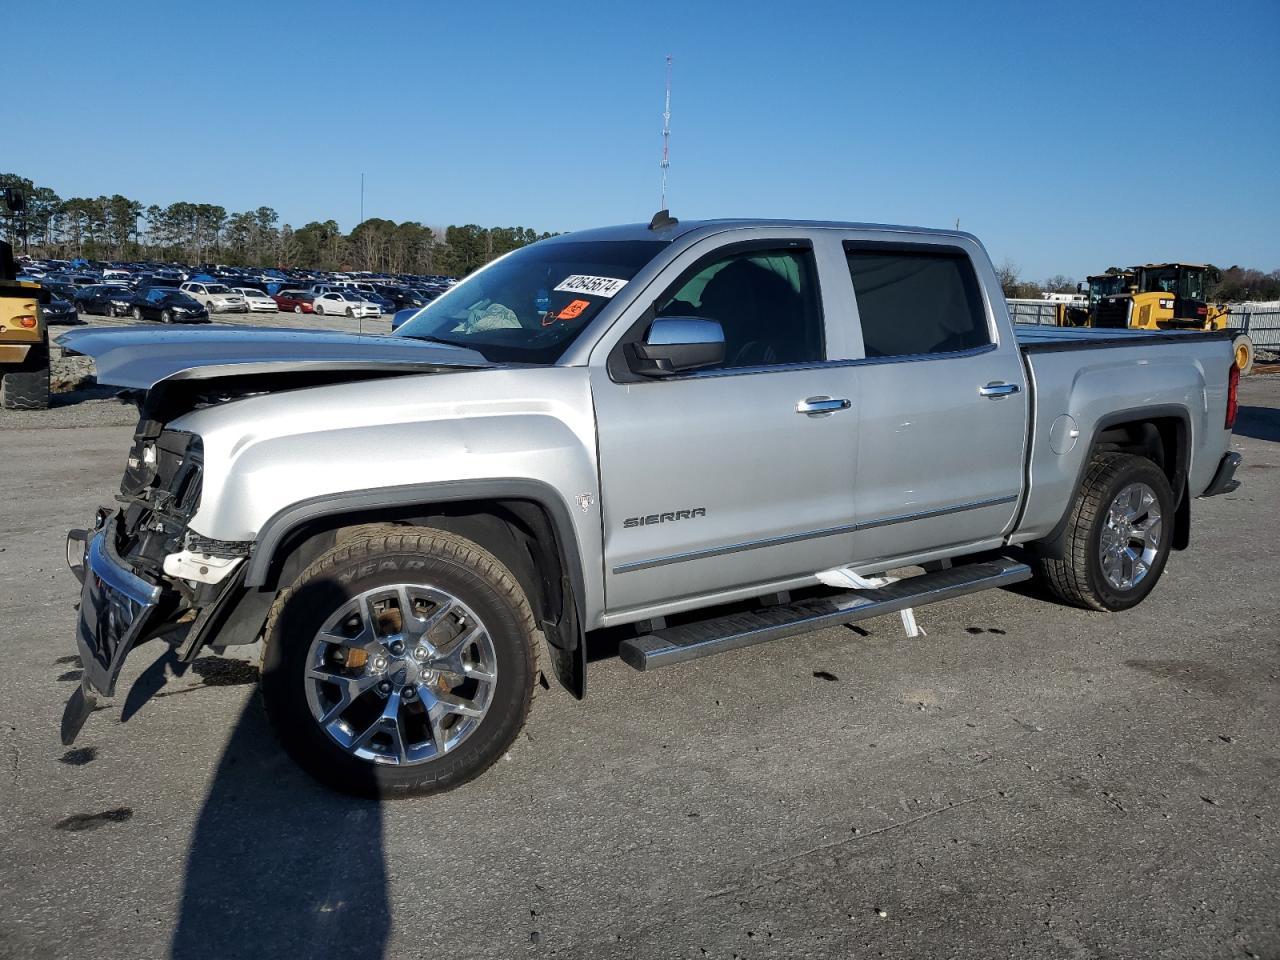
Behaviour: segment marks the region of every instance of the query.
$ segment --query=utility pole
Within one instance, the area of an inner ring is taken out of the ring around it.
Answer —
[[[666,196],[667,192],[668,172],[670,164],[669,155],[670,122],[671,112],[671,90],[672,56],[668,54],[666,58],[665,85],[665,97],[663,117],[663,147],[661,164],[662,178],[661,198],[659,210],[668,210]]]

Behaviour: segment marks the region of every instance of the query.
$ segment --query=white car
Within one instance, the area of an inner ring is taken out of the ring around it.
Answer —
[[[344,315],[350,317],[381,317],[381,309],[377,304],[368,302],[362,299],[357,292],[346,290],[330,290],[316,295],[313,304],[314,313],[320,315]]]
[[[204,305],[211,315],[216,312],[248,312],[249,307],[243,295],[233,291],[225,284],[205,282],[185,282],[179,289]]]
[[[255,288],[231,288],[233,293],[238,293],[243,296],[248,306],[249,311],[277,312],[278,308],[276,302],[263,291]]]

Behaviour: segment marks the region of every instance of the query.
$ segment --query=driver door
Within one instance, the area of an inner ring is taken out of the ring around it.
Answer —
[[[825,331],[815,258],[810,242],[791,239],[723,245],[654,287],[665,292],[647,306],[644,318],[610,352],[608,364],[591,369],[599,439],[607,621],[656,615],[809,577],[852,556],[853,489],[857,455],[856,417],[848,407],[809,412],[812,401],[845,398],[841,368],[826,363]],[[724,330],[725,359],[718,367],[657,378],[634,375],[625,362],[627,344],[644,337],[653,318],[677,316],[717,321]]]

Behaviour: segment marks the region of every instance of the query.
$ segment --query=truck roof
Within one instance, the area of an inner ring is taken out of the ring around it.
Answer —
[[[899,225],[855,222],[757,218],[719,218],[713,219],[678,221],[651,229],[648,223],[631,223],[573,231],[550,238],[550,242],[659,240],[670,241],[695,233],[714,233],[729,229],[769,227],[845,229],[922,233],[949,238],[963,238],[977,242],[973,236],[961,231]]]

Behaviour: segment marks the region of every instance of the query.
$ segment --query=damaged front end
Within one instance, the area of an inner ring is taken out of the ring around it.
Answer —
[[[199,652],[243,575],[250,544],[215,542],[191,532],[187,525],[199,505],[203,470],[201,440],[194,434],[165,429],[143,411],[115,508],[99,508],[92,530],[71,530],[67,542],[67,562],[82,584],[76,646],[84,669],[82,682],[63,717],[62,740],[71,743],[91,711],[96,695],[112,697],[124,660],[135,646],[159,637],[179,649],[179,660],[190,661]]]

